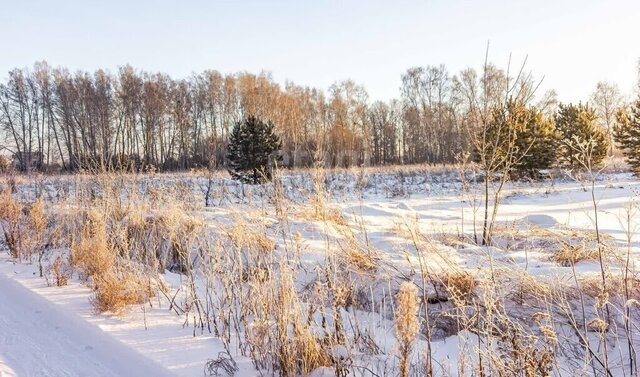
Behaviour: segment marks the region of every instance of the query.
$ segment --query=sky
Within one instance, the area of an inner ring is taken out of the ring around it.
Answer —
[[[640,51],[640,0],[467,0],[234,0],[185,1],[117,0],[0,0],[0,78],[6,78],[8,70],[18,67],[30,67],[37,61],[46,60],[50,65],[91,71],[101,68],[114,72],[125,63],[144,70],[167,73],[177,79],[208,69],[215,69],[223,73],[269,71],[277,82],[293,81],[298,84],[326,89],[334,82],[349,79],[365,86],[372,101],[398,97],[402,73],[411,67],[444,64],[452,75],[467,67],[481,68],[488,42],[490,61],[506,69],[511,55],[511,65],[519,67],[526,57],[526,68],[543,81],[540,92],[554,88],[563,102],[587,101],[598,81],[610,81],[618,84],[623,93],[630,94],[636,84]]]

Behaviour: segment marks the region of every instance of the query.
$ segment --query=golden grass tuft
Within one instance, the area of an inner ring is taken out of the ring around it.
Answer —
[[[599,258],[599,253],[597,247],[590,247],[586,245],[575,245],[565,244],[564,246],[557,250],[551,258],[554,261],[565,267],[569,267],[583,261],[596,260]]]
[[[110,240],[105,216],[95,208],[91,208],[87,215],[87,223],[82,230],[79,241],[73,244],[71,248],[71,261],[74,267],[78,269],[85,279],[91,278],[94,292],[90,300],[96,312],[104,312],[121,313],[130,305],[143,303],[153,294],[148,280],[133,273],[130,267],[117,266],[117,257],[118,253]]]
[[[397,304],[394,319],[395,323],[396,337],[398,341],[400,356],[401,356],[400,373],[401,377],[407,377],[409,373],[410,355],[413,342],[420,329],[420,322],[418,316],[418,304],[417,289],[414,283],[408,282],[403,282],[400,286],[399,290],[396,296]]]
[[[609,324],[605,321],[599,318],[596,318],[591,321],[587,324],[587,328],[591,331],[597,332],[598,333],[603,334],[607,332],[609,328]]]
[[[541,280],[529,274],[523,273],[517,276],[516,289],[512,292],[511,297],[521,302],[542,302],[552,294],[552,286],[547,282]]]
[[[94,292],[90,300],[94,308],[98,312],[109,312],[119,314],[123,312],[129,305],[145,303],[152,295],[152,290],[148,281],[129,272],[110,272],[95,278]]]
[[[228,230],[229,237],[236,246],[240,248],[246,247],[252,251],[256,251],[264,255],[267,255],[273,252],[276,246],[275,242],[268,237],[263,233],[261,233],[250,230],[248,226],[243,222],[239,222]]]
[[[320,221],[342,226],[348,225],[347,221],[340,210],[336,208],[325,205],[326,206],[320,207],[313,206],[300,209],[296,214],[297,217],[303,220],[312,221]]]
[[[28,213],[31,224],[35,232],[40,235],[44,234],[47,226],[47,218],[45,214],[44,206],[44,202],[41,196],[30,206]]]
[[[23,210],[23,206],[13,198],[9,190],[4,190],[0,195],[0,224],[3,230],[6,245],[12,258],[22,258],[22,245],[24,236],[21,221],[21,217]]]
[[[107,238],[107,233],[106,224],[100,213],[93,208],[88,215],[88,223],[84,228],[80,240],[71,247],[71,263],[83,274],[83,278],[94,277],[105,275],[113,269],[115,265],[116,255]]]
[[[439,278],[447,291],[452,297],[461,298],[469,298],[473,293],[474,288],[478,285],[477,280],[469,273],[462,271],[460,272],[450,272],[439,275]]]
[[[356,248],[350,248],[345,251],[344,256],[349,265],[356,267],[357,270],[370,273],[374,272],[378,269],[377,258],[370,253]]]
[[[580,288],[584,294],[590,297],[599,297],[604,294],[608,297],[614,298],[615,297],[622,297],[625,292],[625,282],[623,277],[618,275],[608,276],[607,277],[606,291],[603,291],[602,278],[601,276],[594,274],[592,275],[579,278]],[[640,281],[633,278],[629,278],[626,285],[630,290],[630,295],[635,295],[639,293],[640,285]]]

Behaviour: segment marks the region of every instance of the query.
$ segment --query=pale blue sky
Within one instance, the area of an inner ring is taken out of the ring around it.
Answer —
[[[640,53],[640,0],[591,1],[587,0],[485,0],[481,1],[441,0],[326,0],[304,1],[284,0],[136,1],[110,0],[58,1],[0,0],[0,76],[5,77],[10,68],[30,66],[37,60],[47,60],[51,65],[86,70],[105,68],[112,71],[127,63],[141,69],[164,72],[178,78],[207,69],[216,69],[224,73],[269,70],[278,82],[290,79],[297,83],[325,89],[335,81],[350,78],[366,87],[372,99],[388,99],[399,95],[400,76],[409,67],[444,63],[453,74],[466,66],[482,66],[487,39],[491,42],[490,59],[499,65],[506,66],[510,51],[516,63],[529,54],[528,67],[539,77],[545,76],[544,88],[556,88],[562,101],[586,100],[599,80],[616,81],[624,92],[630,92],[636,81],[636,66]]]

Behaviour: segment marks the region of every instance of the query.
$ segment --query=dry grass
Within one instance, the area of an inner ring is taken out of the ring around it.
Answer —
[[[604,292],[603,290],[602,281],[600,276],[593,275],[589,276],[583,276],[578,279],[581,290],[587,297],[599,297],[604,294],[610,299],[623,297],[625,292],[625,281],[623,276],[619,275],[612,275],[608,276],[608,283]],[[640,280],[632,277],[626,281],[626,285],[629,290],[632,297],[640,297]]]
[[[304,207],[297,211],[295,215],[298,219],[309,221],[320,221],[342,226],[347,226],[348,224],[342,213],[339,209],[332,207],[324,205],[316,205],[308,207]]]
[[[341,254],[342,259],[345,261],[343,265],[351,267],[357,271],[372,273],[376,272],[378,269],[378,259],[374,253],[368,250],[367,251],[360,249],[356,247],[353,248],[349,247]]]
[[[338,248],[334,253],[336,259],[345,271],[351,271],[360,273],[372,274],[379,270],[380,252],[376,250],[363,239],[361,235],[356,234],[352,228],[339,226],[335,229],[342,239],[336,241]]]
[[[113,271],[96,277],[94,281],[94,292],[90,300],[94,308],[98,312],[109,312],[118,314],[127,309],[130,305],[141,304],[149,300],[153,291],[147,279],[137,276],[130,272],[117,272]]]
[[[81,237],[79,241],[71,247],[71,262],[81,273],[84,278],[105,276],[114,269],[116,261],[116,254],[111,245],[108,238],[105,220],[99,212],[95,209],[88,212],[87,224],[83,229]]]
[[[0,155],[0,173],[6,173],[10,171],[12,166],[10,161],[6,156],[2,155]]]
[[[46,267],[44,271],[43,277],[44,277],[48,286],[55,286],[59,287],[66,286],[69,282],[73,275],[74,270],[70,263],[64,258],[60,256],[56,256],[52,264]]]
[[[94,289],[91,302],[97,312],[122,313],[132,305],[146,304],[155,293],[167,298],[168,308],[193,328],[193,336],[209,331],[220,339],[227,350],[207,365],[209,371],[236,371],[235,355],[247,356],[263,375],[304,376],[324,366],[339,376],[365,374],[390,376],[447,375],[433,358],[437,336],[458,335],[460,350],[451,374],[495,376],[551,376],[560,357],[569,358],[580,368],[589,370],[591,352],[603,358],[601,342],[614,336],[615,325],[632,316],[619,315],[608,322],[602,311],[608,304],[614,317],[636,304],[627,304],[627,287],[631,303],[640,289],[633,271],[626,280],[607,272],[607,291],[603,291],[600,277],[569,276],[559,284],[543,276],[534,276],[500,258],[510,250],[533,250],[550,252],[553,261],[572,268],[580,261],[597,260],[597,241],[592,231],[506,227],[495,230],[496,249],[489,260],[483,249],[468,247],[469,235],[442,235],[441,242],[452,248],[440,247],[429,233],[421,233],[418,221],[406,220],[392,229],[401,239],[406,258],[384,255],[370,243],[364,221],[347,221],[339,210],[332,207],[324,173],[315,168],[313,196],[304,200],[310,204],[293,214],[301,219],[321,222],[310,227],[323,233],[311,242],[309,255],[289,251],[306,249],[306,232],[289,220],[291,204],[283,191],[260,197],[243,198],[253,210],[206,224],[188,183],[173,184],[170,189],[150,187],[142,191],[135,176],[76,177],[76,186],[57,202],[44,199],[24,205],[5,191],[0,199],[0,222],[17,232],[14,243],[17,256],[33,254],[45,244],[57,245],[46,275],[49,284],[62,287],[77,273]],[[167,268],[182,275],[180,287],[169,287],[156,281],[157,274]],[[475,262],[483,268],[474,270],[459,263],[463,255],[475,253]],[[585,347],[575,335],[588,332],[601,337]],[[366,186],[366,174],[383,168],[348,172],[358,177],[358,186]],[[415,167],[397,174],[421,174],[431,168]],[[376,333],[395,334],[395,339],[380,340]],[[325,248],[317,259],[313,254],[323,243]],[[597,371],[605,376],[605,367],[596,365]],[[617,332],[617,341],[624,344],[625,338]]]
[[[59,257],[54,260],[52,267],[55,285],[59,287],[67,285],[72,273],[70,266]]]
[[[556,262],[565,267],[571,266],[583,261],[598,260],[599,252],[597,248],[590,247],[586,245],[575,245],[565,244],[555,252],[551,259]]]
[[[235,243],[236,247],[241,248],[247,248],[250,250],[256,251],[261,254],[268,255],[274,251],[275,247],[275,242],[264,234],[251,230],[252,226],[241,221],[242,222],[238,222],[227,231],[230,239]]]
[[[149,250],[145,249],[144,253],[132,252],[132,248],[141,246],[141,237],[148,237],[146,248],[158,245],[158,241],[150,236],[163,237],[162,233],[154,233],[145,227],[149,225],[132,204],[126,205],[122,202],[109,197],[98,199],[91,197],[88,209],[80,214],[85,224],[71,243],[69,259],[71,265],[83,280],[89,281],[94,291],[90,301],[97,312],[121,313],[130,305],[143,303],[153,296],[150,275],[145,274],[144,266],[148,263],[153,267],[156,263],[151,263],[146,254]],[[115,183],[110,182],[108,186],[102,186],[106,191],[117,192],[122,191]],[[181,216],[167,216],[171,225],[183,224]],[[56,263],[60,263],[59,257],[54,263],[54,273],[57,282]],[[137,262],[128,260],[132,255],[141,259]],[[177,238],[177,234],[170,235]]]
[[[525,273],[524,273],[517,276],[515,288],[511,296],[511,298],[523,303],[525,302],[530,303],[536,303],[543,302],[551,296],[552,292],[552,287],[550,283],[540,280],[540,279]]]
[[[469,237],[464,235],[444,234],[439,234],[436,238],[439,242],[446,246],[452,247],[457,249],[466,248],[473,245],[473,240]]]
[[[420,329],[420,323],[418,315],[418,299],[416,286],[410,282],[402,283],[396,296],[397,300],[394,322],[395,321],[396,336],[399,342],[399,350],[401,359],[400,366],[400,375],[403,377],[409,376],[409,367],[412,344]]]
[[[474,288],[478,285],[478,281],[468,272],[461,271],[459,272],[450,272],[439,274],[438,279],[445,288],[448,294],[453,297],[465,299],[469,299],[473,294]]]
[[[24,234],[22,226],[23,206],[14,199],[9,190],[3,190],[0,194],[0,224],[3,230],[5,243],[12,258],[22,258],[22,246],[24,239]]]
[[[262,295],[252,295],[246,308],[253,318],[246,323],[247,339],[255,365],[260,368],[271,367],[283,375],[305,375],[320,367],[333,365],[334,361],[328,348],[329,345],[318,336],[307,321],[298,295],[295,289],[292,272],[288,267],[281,265],[280,276],[254,283],[253,290],[262,292]]]
[[[590,230],[566,228],[552,229],[530,226],[519,228],[514,225],[510,226],[496,226],[494,242],[502,248],[509,250],[529,249],[538,250],[543,250],[552,254],[549,258],[564,267],[569,267],[584,261],[594,261],[599,260],[599,247],[603,252],[603,256],[608,258],[613,254],[612,239],[610,235],[600,234],[601,244],[598,244],[598,238],[594,231]]]
[[[32,255],[42,255],[46,247],[49,217],[45,212],[43,199],[41,197],[31,204],[24,204],[15,199],[9,191],[6,190],[0,193],[0,226],[3,231],[5,243],[9,251],[11,257],[23,260],[31,260]]]
[[[28,218],[31,226],[38,241],[42,242],[48,223],[47,217],[45,213],[44,206],[44,200],[40,197],[29,207],[28,212]]]

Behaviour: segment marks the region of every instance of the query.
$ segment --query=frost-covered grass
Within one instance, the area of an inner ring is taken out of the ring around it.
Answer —
[[[278,172],[273,183],[252,187],[232,181],[224,173],[194,172],[181,174],[17,177],[1,186],[15,189],[9,200],[25,207],[19,220],[6,219],[3,228],[18,220],[22,250],[17,258],[3,257],[0,271],[54,302],[59,303],[179,375],[189,376],[210,373],[245,375],[397,375],[404,370],[410,375],[549,375],[635,374],[640,283],[635,266],[640,248],[638,205],[640,182],[627,173],[610,172],[599,175],[594,188],[601,237],[596,237],[593,206],[589,183],[560,172],[550,172],[551,179],[538,182],[511,182],[506,189],[492,246],[478,246],[482,212],[481,185],[473,171],[461,173],[451,167],[382,168]],[[110,297],[134,297],[124,311],[96,313],[97,309],[109,309],[99,302],[106,278],[125,283],[108,285]],[[42,197],[48,227],[39,233],[28,216],[36,197]],[[398,292],[402,284],[415,286],[415,306],[406,301],[414,295],[405,292],[398,304]],[[97,245],[102,259],[91,259],[91,245]],[[412,311],[419,327],[412,339]],[[93,269],[85,266],[105,258],[107,262]],[[69,285],[57,284],[62,273]],[[38,264],[43,265],[43,278],[38,277]]]

